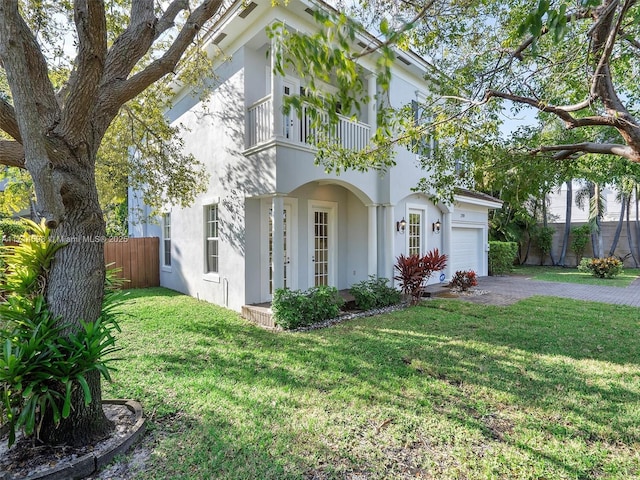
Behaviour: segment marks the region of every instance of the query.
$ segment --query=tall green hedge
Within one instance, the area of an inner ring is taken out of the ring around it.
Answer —
[[[516,258],[518,249],[518,244],[515,242],[511,242],[489,241],[489,275],[501,275],[509,272]]]

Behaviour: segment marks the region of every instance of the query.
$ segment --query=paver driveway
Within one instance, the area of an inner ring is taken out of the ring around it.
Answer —
[[[540,281],[521,276],[490,276],[479,278],[477,289],[485,293],[478,295],[460,296],[461,299],[483,304],[506,305],[513,303],[521,299],[537,295],[552,296],[591,301],[640,307],[640,279],[637,279],[627,287],[616,287]],[[436,294],[444,290],[441,286],[431,286],[428,290]]]

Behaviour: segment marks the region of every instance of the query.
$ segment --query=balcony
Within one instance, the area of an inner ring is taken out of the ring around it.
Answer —
[[[293,143],[305,145],[314,149],[314,142],[319,134],[312,126],[311,117],[304,108],[300,117],[294,112],[283,114],[279,112],[274,112],[272,97],[269,95],[252,104],[247,111],[247,148],[251,148],[268,142],[275,137]],[[367,124],[354,120],[342,115],[338,115],[338,122],[331,130],[328,140],[334,141],[343,148],[358,151],[363,149],[368,145],[371,134],[371,127]],[[274,114],[279,114],[282,118],[281,124],[283,128],[274,136]],[[324,115],[328,124],[328,115]],[[321,133],[326,136],[326,131]]]

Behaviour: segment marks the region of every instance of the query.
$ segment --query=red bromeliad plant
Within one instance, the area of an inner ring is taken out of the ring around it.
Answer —
[[[415,304],[419,301],[423,284],[426,284],[433,272],[440,271],[446,267],[447,255],[439,253],[437,248],[430,251],[422,257],[416,254],[408,256],[401,255],[397,257],[397,262],[395,267],[400,273],[393,278],[399,281],[400,289],[406,294],[411,296],[411,303]]]
[[[476,273],[472,270],[467,271],[456,271],[448,286],[452,288],[458,289],[462,291],[466,291],[470,288],[478,285]]]

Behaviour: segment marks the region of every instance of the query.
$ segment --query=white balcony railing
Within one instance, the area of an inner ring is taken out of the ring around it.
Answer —
[[[247,114],[248,118],[247,135],[249,148],[273,139],[273,103],[270,95],[249,106]],[[364,149],[369,142],[371,129],[369,125],[349,118],[340,114],[337,123],[329,134],[330,140],[334,140],[344,148],[358,151]],[[316,139],[317,131],[312,126],[311,118],[305,106],[300,119],[294,111],[289,114],[282,114],[282,130],[280,136],[292,142],[304,144],[312,147]],[[325,113],[326,121],[328,123],[328,115]]]
[[[273,104],[271,100],[271,96],[267,96],[250,106],[248,110],[248,127],[247,131],[248,139],[248,148],[268,141],[272,138],[273,110]]]

